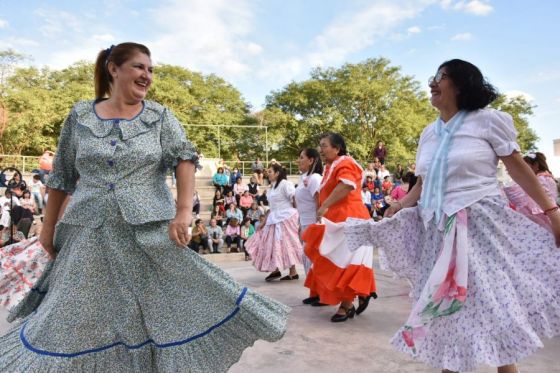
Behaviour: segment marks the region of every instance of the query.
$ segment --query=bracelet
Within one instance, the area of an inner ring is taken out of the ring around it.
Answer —
[[[552,207],[548,209],[544,210],[544,214],[547,216],[552,213],[560,209],[560,207],[559,206],[556,206]]]

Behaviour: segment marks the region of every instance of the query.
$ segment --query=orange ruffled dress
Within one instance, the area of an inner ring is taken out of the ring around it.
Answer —
[[[305,252],[312,264],[304,285],[309,288],[312,295],[318,295],[322,303],[333,305],[339,304],[343,301],[353,301],[356,296],[368,296],[376,291],[376,287],[372,265],[373,259],[373,249],[368,246],[363,246],[354,251],[349,250],[346,244],[344,229],[346,218],[370,219],[370,216],[362,201],[361,194],[362,168],[355,160],[347,156],[339,156],[331,165],[327,165],[321,185],[319,197],[319,205],[324,202],[340,182],[355,187],[347,196],[329,208],[322,220],[321,224],[313,224],[303,233],[302,238],[305,243]]]

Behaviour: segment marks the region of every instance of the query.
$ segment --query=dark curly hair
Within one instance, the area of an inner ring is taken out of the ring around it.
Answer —
[[[438,69],[446,68],[446,73],[456,86],[458,91],[457,100],[458,110],[464,110],[471,111],[484,108],[496,99],[498,95],[496,88],[489,83],[483,76],[480,70],[474,65],[466,61],[458,59],[452,59],[441,64]]]

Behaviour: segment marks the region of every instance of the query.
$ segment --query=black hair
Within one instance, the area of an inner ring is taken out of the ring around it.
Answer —
[[[198,225],[201,221],[201,219],[196,219],[195,221],[195,225]]]
[[[339,156],[346,155],[347,155],[347,150],[345,142],[343,137],[339,133],[330,132],[326,133],[325,133],[320,136],[320,140],[324,138],[328,138],[329,141],[331,146],[339,149],[338,154]]]
[[[438,69],[446,68],[446,73],[452,81],[458,91],[457,98],[457,105],[459,110],[464,110],[471,111],[484,108],[494,101],[498,97],[498,93],[495,87],[488,82],[483,76],[480,70],[474,65],[466,61],[458,59],[452,59],[441,64]]]
[[[287,176],[286,171],[279,163],[271,163],[268,167],[274,171],[274,172],[278,173],[278,177],[273,188],[276,189],[282,180],[287,180]]]
[[[299,153],[304,152],[307,158],[313,159],[313,162],[310,168],[307,173],[307,175],[312,175],[310,174],[316,173],[322,175],[323,171],[323,166],[321,161],[319,152],[316,149],[312,148],[305,148]]]

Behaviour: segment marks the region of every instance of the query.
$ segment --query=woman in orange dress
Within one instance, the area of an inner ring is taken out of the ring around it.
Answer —
[[[375,292],[376,288],[372,266],[372,249],[365,246],[351,252],[346,246],[344,231],[344,223],[347,218],[369,219],[370,215],[362,202],[361,194],[362,168],[354,159],[347,155],[346,146],[342,136],[335,133],[327,133],[320,138],[320,153],[326,165],[319,195],[319,208],[317,212],[318,224],[313,224],[304,232],[302,237],[306,244],[305,252],[312,264],[305,283],[312,294],[318,294],[321,304],[340,305],[336,314],[332,316],[331,321],[336,322],[344,321],[365,310],[371,296],[376,297]],[[359,298],[358,310],[354,307],[353,302],[357,295]]]

